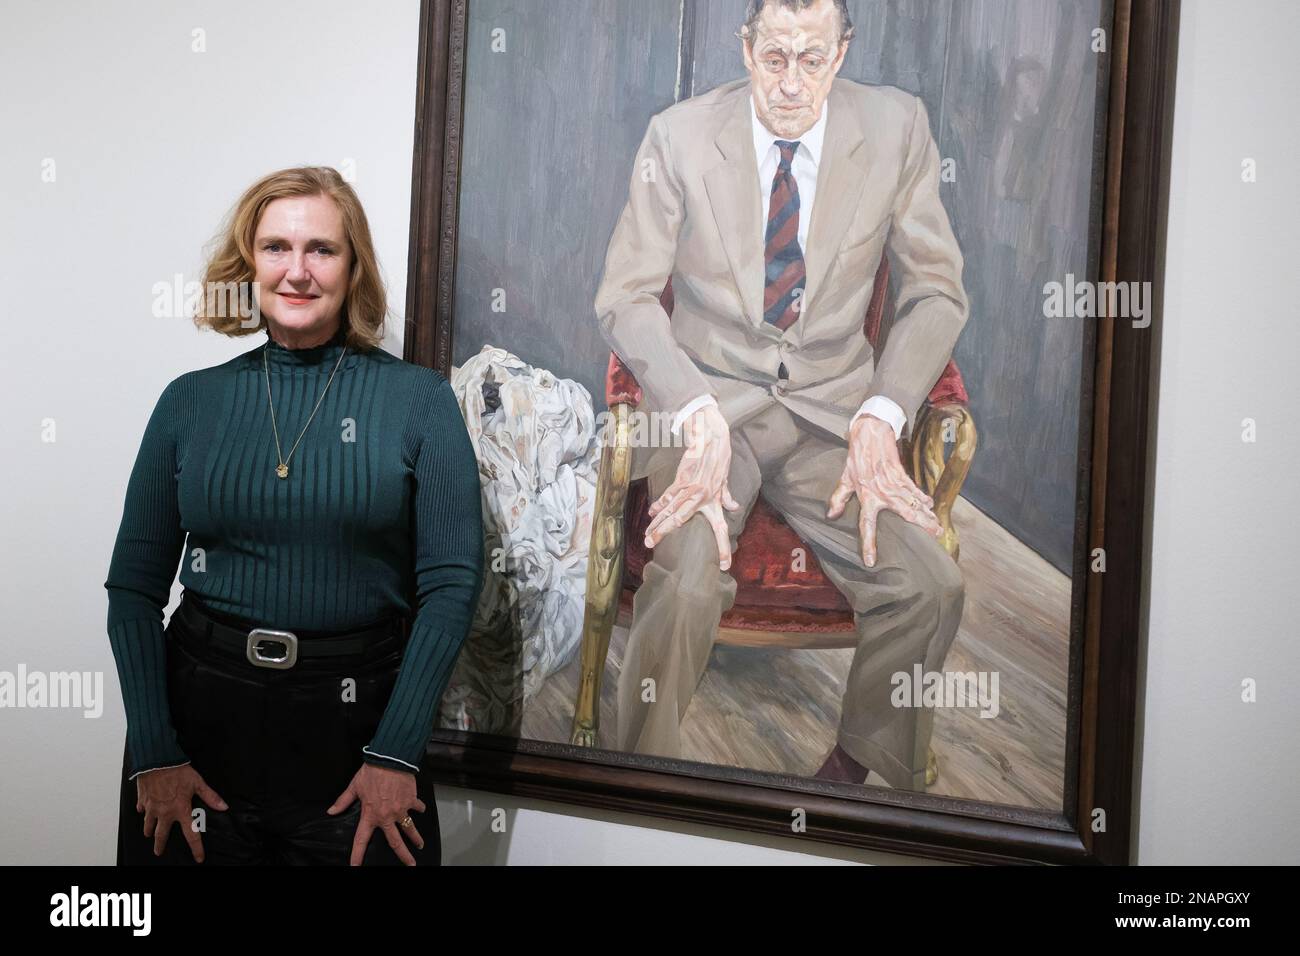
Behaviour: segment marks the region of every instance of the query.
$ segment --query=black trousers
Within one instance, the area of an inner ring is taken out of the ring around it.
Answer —
[[[361,811],[359,798],[337,816],[325,813],[362,765],[361,749],[373,736],[395,684],[404,645],[395,623],[393,636],[361,654],[300,660],[285,671],[256,666],[212,642],[206,622],[214,618],[233,625],[247,624],[214,614],[187,593],[166,629],[167,683],[171,715],[182,748],[199,774],[229,805],[225,812],[211,808],[195,795],[191,807],[203,809],[202,841],[207,865],[348,865]],[[153,854],[153,838],[143,835],[144,815],[136,810],[138,782],[129,779],[128,755],[124,747],[117,857],[117,865],[196,865],[179,825],[173,823],[162,857]],[[402,837],[417,865],[441,865],[441,841],[434,790],[423,774],[417,774],[417,793],[427,810],[409,812],[425,844],[422,851]],[[366,848],[363,865],[402,865],[381,829],[373,831]]]

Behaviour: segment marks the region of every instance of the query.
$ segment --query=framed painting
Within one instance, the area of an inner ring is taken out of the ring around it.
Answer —
[[[1130,842],[1150,374],[1178,6],[1158,0],[699,0],[426,0],[422,8],[405,358],[438,369],[453,383],[480,461],[488,581],[429,741],[427,772],[449,784],[956,861],[1127,863]]]

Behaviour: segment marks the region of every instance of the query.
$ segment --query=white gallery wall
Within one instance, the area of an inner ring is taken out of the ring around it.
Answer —
[[[196,279],[204,247],[243,188],[270,169],[306,163],[347,166],[370,219],[396,318],[404,316],[419,0],[368,6],[336,1],[266,5],[249,1],[112,3],[0,0],[0,280],[6,311],[0,430],[4,452],[1,669],[101,671],[105,710],[96,720],[74,712],[0,708],[0,863],[112,863],[124,723],[106,630],[106,575],[127,479],[145,421],[164,385],[185,370],[217,364],[249,347],[152,313],[155,283]],[[1300,312],[1293,286],[1300,254],[1299,130],[1291,91],[1300,86],[1300,5],[1288,0],[1188,0],[1182,16],[1163,322],[1159,336],[1148,628],[1143,640],[1136,859],[1142,863],[1300,862],[1299,698],[1289,680],[1300,661],[1295,547],[1300,524],[1290,493],[1300,469],[1292,384],[1300,350]],[[441,787],[439,805],[446,863],[915,863],[906,858]],[[509,833],[492,833],[490,814],[506,808]],[[1241,182],[1241,162],[1257,162],[1258,182]],[[1256,681],[1256,703],[1242,702],[1242,682]],[[1256,441],[1242,441],[1243,419],[1255,420]],[[55,422],[57,441],[41,441],[46,420]],[[386,346],[401,354],[400,320]]]

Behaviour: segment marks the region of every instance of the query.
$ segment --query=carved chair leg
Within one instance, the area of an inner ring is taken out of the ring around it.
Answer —
[[[578,692],[571,731],[571,744],[592,748],[596,745],[599,722],[600,687],[613,627],[616,619],[624,565],[624,518],[632,458],[629,437],[630,406],[624,402],[611,406],[607,422],[597,482],[588,564]]]
[[[952,508],[968,473],[979,440],[972,415],[966,406],[958,404],[931,406],[927,404],[920,411],[913,432],[913,441],[901,443],[902,458],[909,463],[912,480],[934,499],[936,516],[945,530],[940,541],[954,560],[958,560],[960,549],[958,535],[951,518]],[[932,786],[938,779],[938,761],[932,747],[927,747],[925,786]],[[947,440],[953,440],[953,449],[946,459],[944,454]]]

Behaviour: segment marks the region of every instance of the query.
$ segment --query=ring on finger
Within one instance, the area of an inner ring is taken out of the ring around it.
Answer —
[[[404,828],[409,828],[414,826],[414,822],[411,816],[408,814],[400,821],[399,825]]]

